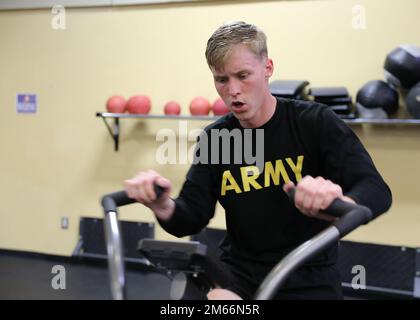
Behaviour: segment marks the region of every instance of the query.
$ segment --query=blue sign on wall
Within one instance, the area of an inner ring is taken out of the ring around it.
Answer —
[[[36,94],[17,94],[16,105],[16,109],[17,113],[36,113],[37,111],[37,103]]]

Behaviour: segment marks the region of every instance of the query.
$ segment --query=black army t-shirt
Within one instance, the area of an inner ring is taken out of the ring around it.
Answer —
[[[245,261],[266,262],[270,264],[276,264],[285,254],[327,227],[328,222],[319,219],[306,217],[294,207],[282,189],[282,185],[288,181],[298,182],[306,175],[321,176],[340,185],[346,195],[352,198],[358,203],[369,207],[376,216],[388,209],[391,199],[390,190],[376,169],[369,155],[352,130],[327,107],[316,103],[278,98],[275,113],[269,121],[259,128],[251,129],[243,129],[238,120],[230,113],[204,129],[207,139],[200,138],[196,156],[201,156],[204,149],[208,151],[208,163],[196,163],[191,166],[179,196],[176,200],[176,209],[172,218],[166,222],[160,222],[163,228],[178,237],[197,233],[206,226],[214,214],[215,205],[218,200],[225,210],[228,237],[224,243],[223,249],[226,256]],[[245,156],[239,161],[234,161],[235,147],[240,140],[232,138],[229,143],[231,159],[229,163],[222,163],[223,148],[212,149],[212,130],[218,132],[236,130],[236,137],[242,136],[243,152],[247,143],[251,143],[256,158],[261,160],[255,152],[260,149],[263,142],[263,161],[252,163],[246,161]],[[314,259],[313,263],[332,263],[336,258],[333,248],[328,252]],[[215,149],[219,149],[219,163],[212,163],[211,155],[215,153]],[[262,131],[264,135],[263,141],[257,138]]]

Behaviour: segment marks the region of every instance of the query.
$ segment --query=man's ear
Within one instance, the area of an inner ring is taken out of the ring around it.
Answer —
[[[274,67],[272,59],[268,58],[266,60],[266,64],[265,68],[266,76],[265,74],[266,79],[268,79],[272,76],[274,69]]]

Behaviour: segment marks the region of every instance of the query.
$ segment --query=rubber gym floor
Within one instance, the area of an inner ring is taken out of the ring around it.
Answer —
[[[76,258],[43,255],[43,254],[0,251],[0,299],[5,300],[13,299],[22,300],[30,299],[65,300],[106,300],[111,299],[108,270],[105,262],[91,262],[87,263]],[[127,300],[152,300],[169,299],[170,281],[164,274],[138,268],[127,268],[126,272],[127,292]],[[65,272],[65,289],[53,289],[53,278],[58,274],[52,272],[54,266],[63,265]]]

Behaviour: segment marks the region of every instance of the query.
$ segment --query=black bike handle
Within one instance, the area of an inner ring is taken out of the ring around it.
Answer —
[[[102,197],[101,203],[103,208],[105,212],[112,212],[110,211],[116,212],[116,208],[119,207],[131,204],[136,202],[136,200],[132,199],[127,196],[126,191],[122,190],[124,191],[120,191],[108,194]],[[157,198],[158,198],[162,195],[165,190],[166,189],[156,184],[154,184],[154,190],[156,194]]]
[[[344,201],[338,198],[333,201],[329,207],[321,212],[340,219],[338,219],[332,223],[336,226],[340,233],[340,237],[344,236],[354,229],[357,226],[365,224],[372,220],[373,215],[370,209],[364,206]],[[293,204],[296,190],[293,187],[287,194],[291,200]]]

